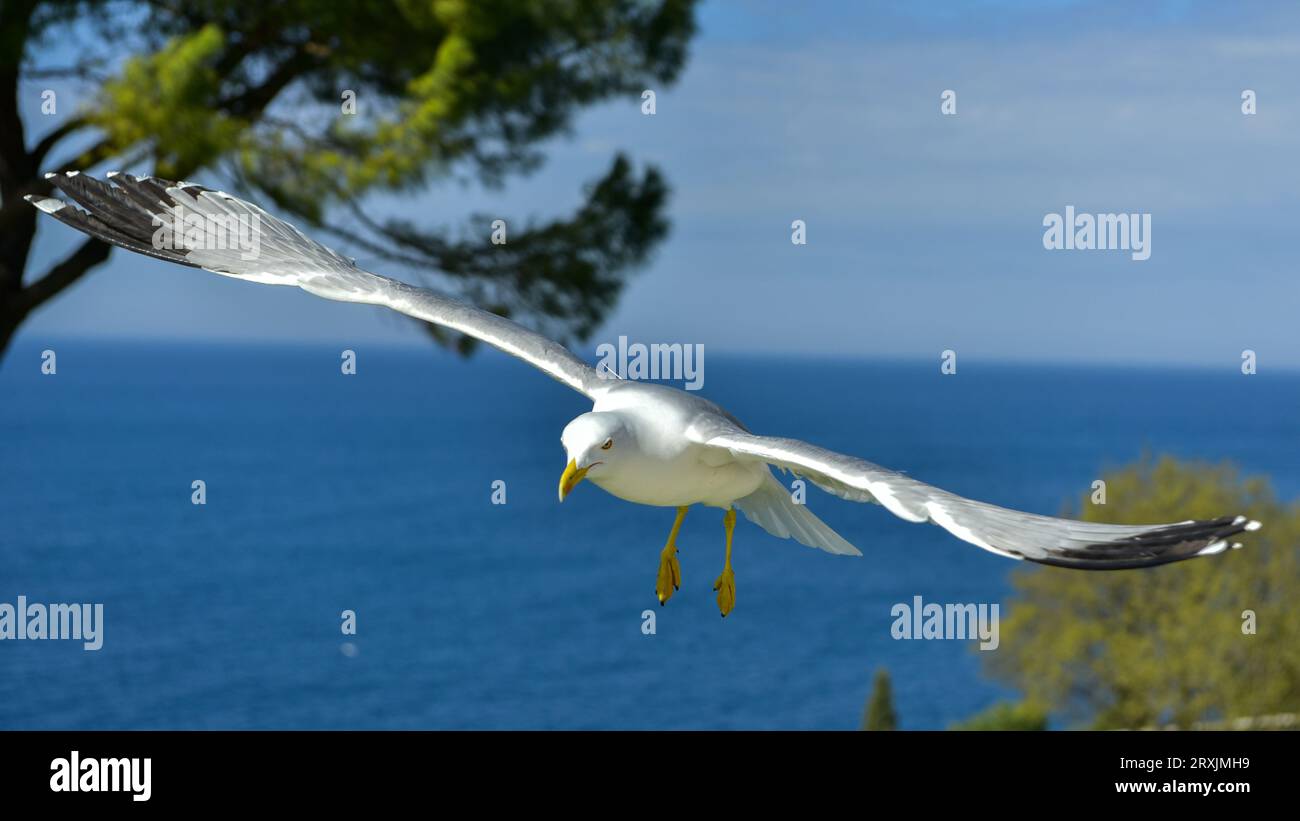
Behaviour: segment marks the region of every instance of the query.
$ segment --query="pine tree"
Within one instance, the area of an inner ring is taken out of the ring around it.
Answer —
[[[861,727],[862,730],[897,730],[897,715],[892,704],[892,689],[890,677],[886,669],[882,668],[877,671],[874,681],[873,689],[865,710]]]
[[[110,247],[97,239],[59,233],[69,253],[52,266],[32,251],[40,214],[23,196],[53,194],[46,171],[144,169],[167,179],[214,183],[217,169],[233,179],[232,193],[267,206],[272,212],[376,266],[428,272],[439,288],[566,342],[585,339],[605,320],[630,276],[667,234],[667,182],[657,170],[615,151],[579,199],[556,192],[557,201],[576,201],[576,210],[552,215],[519,213],[464,214],[462,226],[440,224],[412,205],[396,217],[361,210],[368,197],[411,196],[437,184],[478,182],[490,190],[533,172],[582,111],[602,103],[639,101],[644,89],[666,89],[682,70],[695,26],[694,0],[531,0],[481,0],[453,3],[340,0],[157,2],[148,0],[0,0],[0,355],[24,319],[108,259]],[[425,323],[434,340],[467,351],[470,339]],[[485,227],[498,217],[510,218],[509,244],[495,243]],[[50,44],[72,44],[70,61]],[[59,81],[59,97],[40,96]]]

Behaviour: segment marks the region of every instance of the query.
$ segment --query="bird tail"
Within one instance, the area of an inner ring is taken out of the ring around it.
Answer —
[[[747,519],[773,535],[782,538],[792,538],[804,545],[821,549],[834,554],[861,556],[861,552],[816,516],[805,505],[794,502],[790,492],[770,473],[757,491],[735,502]]]

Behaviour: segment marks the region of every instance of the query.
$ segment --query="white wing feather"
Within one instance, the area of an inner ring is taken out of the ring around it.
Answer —
[[[806,477],[824,490],[848,500],[878,503],[897,516],[911,522],[931,521],[964,541],[1005,557],[1081,569],[1118,569],[1156,565],[1220,552],[1228,547],[1231,535],[1259,528],[1259,523],[1242,516],[1225,516],[1218,519],[1154,525],[1119,525],[1084,522],[1021,512],[965,498],[858,458],[844,455],[794,439],[756,436],[719,419],[713,426],[698,426],[693,433],[701,444],[724,449],[737,458],[759,460]]]
[[[348,258],[306,236],[296,228],[255,205],[225,193],[192,184],[124,174],[109,174],[109,183],[75,172],[46,175],[50,182],[68,195],[73,203],[50,197],[27,197],[36,207],[74,228],[115,245],[155,257],[258,283],[296,286],[318,296],[334,300],[380,305],[476,338],[526,362],[581,393],[594,397],[606,384],[593,369],[560,344],[503,317],[437,293],[365,271]],[[205,220],[212,218],[244,220],[257,230],[257,253],[253,255],[237,247],[199,247],[159,248],[152,239],[159,227],[181,222],[193,215]]]

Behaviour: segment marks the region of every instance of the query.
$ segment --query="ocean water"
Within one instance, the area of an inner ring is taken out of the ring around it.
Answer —
[[[358,374],[340,375],[339,349],[69,341],[19,344],[0,365],[0,601],[99,602],[105,606],[104,646],[90,653],[77,642],[0,641],[0,728],[854,728],[878,667],[890,670],[901,724],[908,728],[942,728],[1012,694],[986,678],[971,642],[892,640],[890,607],[920,594],[926,602],[1007,603],[1009,573],[1019,565],[968,546],[932,526],[902,523],[877,506],[847,503],[810,488],[808,504],[866,554],[862,559],[835,557],[769,536],[742,520],[736,535],[737,608],[720,620],[711,588],[724,556],[720,511],[693,509],[680,537],[683,586],[666,608],[654,606],[654,572],[673,512],[624,504],[584,484],[561,506],[556,499],[562,425],[587,408],[582,398],[519,363],[488,352],[465,362],[438,352],[358,348]],[[968,496],[1049,514],[1081,496],[1100,472],[1152,452],[1236,462],[1248,471],[1269,474],[1283,497],[1300,496],[1300,377],[1290,373],[1242,377],[1230,360],[1221,371],[986,365],[965,359],[957,376],[942,377],[935,364],[708,357],[704,392],[763,433],[792,435],[857,454]],[[48,345],[58,352],[58,375],[40,374],[39,352]],[[206,481],[207,505],[190,504],[194,479]],[[357,635],[341,635],[343,610],[356,611]],[[492,505],[492,484],[505,481],[507,504]],[[654,635],[641,631],[647,609],[656,619]]]

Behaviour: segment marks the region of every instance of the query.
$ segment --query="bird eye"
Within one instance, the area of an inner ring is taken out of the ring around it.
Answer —
[[[608,450],[612,448],[613,443],[612,438],[606,440],[601,446],[601,450]]]

